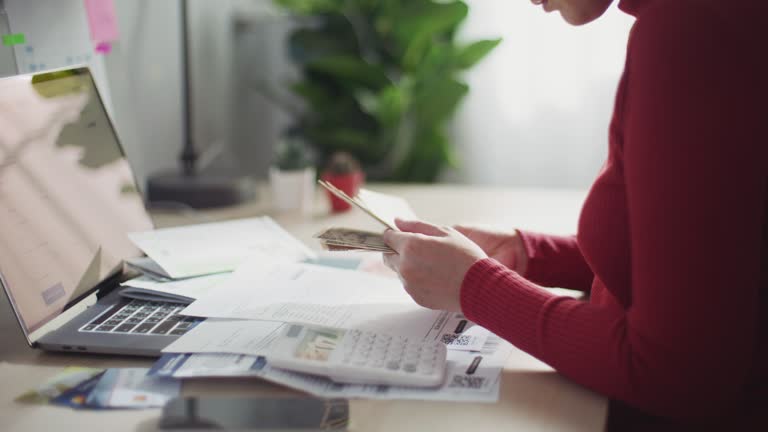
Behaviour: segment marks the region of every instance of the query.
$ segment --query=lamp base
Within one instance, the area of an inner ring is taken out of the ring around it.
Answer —
[[[160,206],[173,203],[177,203],[196,208],[208,208],[232,206],[252,201],[255,197],[255,187],[253,179],[249,177],[237,177],[205,174],[185,175],[178,173],[163,173],[149,177],[147,181],[147,201],[150,206],[155,205]]]

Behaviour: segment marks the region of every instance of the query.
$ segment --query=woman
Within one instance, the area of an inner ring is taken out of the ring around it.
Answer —
[[[624,75],[619,85],[610,129],[608,158],[584,203],[576,237],[561,237],[521,231],[502,233],[469,227],[440,227],[417,221],[398,221],[399,232],[387,230],[384,240],[398,253],[385,255],[385,262],[399,274],[407,291],[420,305],[459,312],[557,369],[563,375],[612,399],[608,428],[624,430],[631,425],[650,430],[691,427],[722,430],[768,430],[768,419],[760,412],[768,402],[768,235],[766,229],[768,198],[768,95],[764,21],[768,11],[763,0],[621,0],[618,8],[637,17],[629,39]],[[567,22],[578,26],[598,18],[613,0],[533,0],[547,11],[558,10]],[[589,301],[554,296],[540,286],[568,287],[589,292]]]

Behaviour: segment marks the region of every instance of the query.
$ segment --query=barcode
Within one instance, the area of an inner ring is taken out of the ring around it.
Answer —
[[[454,375],[449,387],[454,388],[481,389],[485,382],[485,377],[478,376]]]
[[[500,344],[502,343],[503,339],[495,335],[491,335],[486,341],[480,351],[483,354],[489,355],[495,352],[499,349]]]
[[[471,345],[472,341],[472,337],[468,335],[458,334],[452,334],[442,334],[442,342],[447,345],[462,346],[467,346]]]

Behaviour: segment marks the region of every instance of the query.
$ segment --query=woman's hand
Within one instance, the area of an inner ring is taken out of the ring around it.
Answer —
[[[468,226],[456,225],[454,228],[482,248],[487,255],[519,274],[524,276],[526,272],[528,263],[528,256],[524,246],[522,240],[517,231],[507,232],[472,226]]]
[[[384,263],[397,272],[406,290],[419,305],[434,309],[460,312],[460,290],[466,273],[475,262],[488,256],[481,248],[455,229],[448,227],[441,227],[419,221],[405,221],[397,219],[396,224],[401,231],[387,230],[384,234],[384,240],[397,254],[389,253],[384,255]]]

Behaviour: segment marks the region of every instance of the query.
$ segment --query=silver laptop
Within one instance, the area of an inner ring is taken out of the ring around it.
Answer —
[[[155,356],[164,347],[194,326],[197,320],[178,315],[184,304],[133,300],[121,296],[119,284],[126,276],[124,259],[140,256],[140,251],[128,240],[127,232],[151,229],[152,224],[129,166],[88,68],[75,68],[33,75],[23,75],[0,79],[0,240],[0,282],[30,346],[47,350]]]

